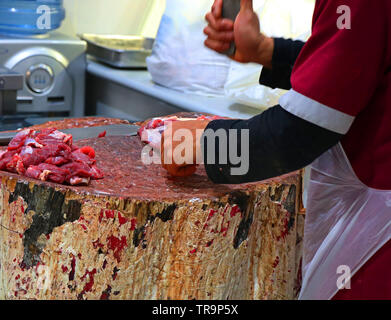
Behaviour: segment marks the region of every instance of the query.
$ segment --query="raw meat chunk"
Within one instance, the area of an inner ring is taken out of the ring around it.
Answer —
[[[73,185],[88,185],[91,179],[103,179],[103,172],[96,166],[95,151],[93,148],[86,146],[80,149],[74,145],[72,135],[68,135],[53,128],[46,128],[41,131],[36,131],[29,129],[19,132],[9,144],[7,150],[0,150],[0,170],[4,170],[44,181],[49,181],[61,184],[66,183]]]
[[[16,150],[23,146],[25,142],[26,139],[31,135],[32,131],[33,130],[27,129],[18,133],[12,140],[9,144],[8,147],[8,151],[15,150]]]

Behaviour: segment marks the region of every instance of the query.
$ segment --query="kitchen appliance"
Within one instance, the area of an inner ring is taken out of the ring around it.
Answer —
[[[11,114],[15,113],[16,108],[16,104],[17,90],[23,89],[23,76],[4,68],[0,68],[0,116],[7,113]]]
[[[54,32],[46,35],[30,37],[18,37],[0,36],[0,66],[24,77],[23,86],[17,93],[15,108],[9,113],[9,107],[3,110],[0,120],[5,118],[9,119],[13,114],[19,118],[38,117],[66,117],[70,116],[79,117],[84,115],[85,78],[86,62],[86,43],[79,39]]]
[[[146,62],[146,58],[151,55],[154,42],[154,39],[140,36],[107,35],[83,34],[79,37],[87,42],[87,53],[99,61],[114,67],[120,68],[145,69],[147,68]]]

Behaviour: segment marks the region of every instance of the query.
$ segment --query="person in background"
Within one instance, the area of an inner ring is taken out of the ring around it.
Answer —
[[[303,282],[299,299],[391,299],[391,189],[391,42],[388,37],[391,32],[391,1],[345,0],[317,0],[313,18],[312,35],[306,43],[280,38],[270,38],[260,32],[259,20],[252,7],[252,0],[242,0],[240,12],[235,21],[222,19],[222,0],[216,0],[210,13],[205,16],[208,24],[204,31],[207,37],[205,46],[222,53],[228,49],[233,40],[236,45],[236,54],[231,58],[242,63],[253,62],[264,65],[259,84],[290,90],[281,99],[279,104],[248,120],[182,121],[172,123],[172,130],[187,129],[193,132],[197,130],[249,130],[250,153],[248,174],[235,176],[230,173],[235,164],[208,163],[208,153],[215,153],[217,160],[219,151],[218,143],[213,149],[202,139],[197,141],[195,133],[192,147],[203,152],[205,169],[210,179],[217,184],[236,184],[263,180],[285,174],[312,165],[305,228],[303,266]],[[183,172],[196,164],[179,164],[175,163],[162,165],[173,174]],[[163,138],[161,152],[164,159],[177,142]],[[233,144],[240,150],[241,138],[226,142],[228,150]],[[340,20],[343,11],[352,24],[347,28]]]

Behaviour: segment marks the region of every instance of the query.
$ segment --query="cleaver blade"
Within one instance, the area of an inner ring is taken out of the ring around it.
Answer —
[[[140,128],[140,127],[136,125],[119,124],[117,125],[112,125],[91,127],[75,128],[59,130],[60,131],[67,134],[71,134],[73,138],[73,141],[76,141],[91,138],[97,138],[99,134],[100,134],[106,131],[106,136],[136,136]],[[0,132],[0,145],[8,145],[18,132]]]

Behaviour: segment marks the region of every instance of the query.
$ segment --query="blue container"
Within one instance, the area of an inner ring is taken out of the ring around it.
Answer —
[[[65,10],[63,6],[63,0],[0,0],[0,33],[7,35],[18,35],[22,36],[27,35],[37,35],[46,33],[59,28],[65,17]]]

